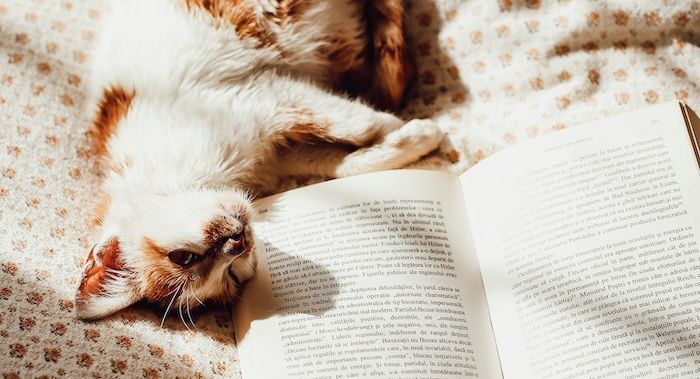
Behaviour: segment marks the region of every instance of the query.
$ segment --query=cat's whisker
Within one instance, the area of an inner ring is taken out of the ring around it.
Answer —
[[[165,320],[169,311],[169,310],[178,294],[178,290],[182,288],[184,284],[184,281],[183,283],[176,287],[175,290],[174,290],[170,292],[174,294],[173,295],[168,305],[161,321],[160,326],[162,328]]]
[[[194,292],[192,292],[192,296],[199,302],[199,304],[205,307],[207,306],[198,298]]]
[[[190,294],[192,294],[192,287],[190,286],[188,286],[188,295],[186,305],[186,309],[189,320],[192,325],[195,329],[197,329],[196,325],[192,318],[190,310]]]
[[[178,310],[179,315],[182,322],[186,327],[190,332],[191,330],[191,329],[187,323],[185,321],[182,311],[182,301],[179,301]]]
[[[179,286],[176,286],[175,289],[174,289],[165,295],[166,296],[168,296],[176,292],[179,288]]]

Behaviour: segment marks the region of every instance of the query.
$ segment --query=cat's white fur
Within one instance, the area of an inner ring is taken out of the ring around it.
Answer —
[[[247,225],[255,215],[250,195],[273,191],[284,175],[324,175],[337,177],[404,166],[437,147],[443,135],[430,120],[414,120],[406,124],[391,114],[374,110],[360,101],[330,93],[325,73],[329,62],[314,55],[329,27],[344,33],[363,35],[356,23],[348,23],[344,11],[350,1],[316,1],[296,24],[278,27],[279,44],[289,53],[282,57],[277,49],[254,46],[253,41],[237,38],[230,28],[213,28],[211,17],[201,9],[189,9],[175,0],[121,0],[113,3],[94,55],[89,104],[97,105],[106,88],[116,85],[136,93],[128,111],[107,143],[103,189],[111,199],[96,246],[94,260],[99,265],[101,248],[111,240],[118,239],[120,258],[126,270],[110,270],[99,296],[78,297],[78,317],[85,318],[103,317],[144,297],[151,285],[177,287],[182,280],[191,281],[173,295],[179,297],[176,306],[195,307],[195,301],[235,296],[238,288],[227,275],[229,265],[241,281],[253,276],[255,265],[254,250],[241,256],[220,258],[204,276],[200,273],[148,283],[147,266],[154,263],[144,253],[144,238],[152,240],[165,250],[184,248],[202,254],[207,248],[201,231],[213,217],[223,217],[245,229],[252,248],[254,237]],[[295,109],[309,109],[321,115],[332,139],[358,146],[352,153],[330,146],[319,148],[301,144],[280,157],[280,131],[292,122]],[[274,0],[255,1],[258,12],[274,6]]]

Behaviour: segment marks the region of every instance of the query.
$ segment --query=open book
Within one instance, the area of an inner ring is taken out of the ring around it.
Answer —
[[[264,217],[257,223],[259,270],[233,312],[243,378],[344,378],[367,377],[418,378],[460,378],[697,377],[700,373],[700,161],[695,134],[700,127],[697,117],[683,104],[669,103],[557,132],[513,146],[482,161],[459,177],[445,173],[410,170],[381,172],[317,184],[259,200]]]

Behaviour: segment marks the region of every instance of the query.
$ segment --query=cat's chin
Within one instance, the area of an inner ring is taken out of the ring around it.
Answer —
[[[233,261],[229,266],[227,272],[229,279],[239,288],[246,284],[244,283],[253,277],[256,271],[257,261],[254,247],[252,246],[235,259]]]

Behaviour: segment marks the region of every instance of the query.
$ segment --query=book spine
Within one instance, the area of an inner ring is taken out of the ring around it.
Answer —
[[[700,145],[699,141],[700,137],[700,119],[696,113],[685,103],[680,103],[681,109],[683,115],[690,140],[698,166],[699,171],[700,169]]]

